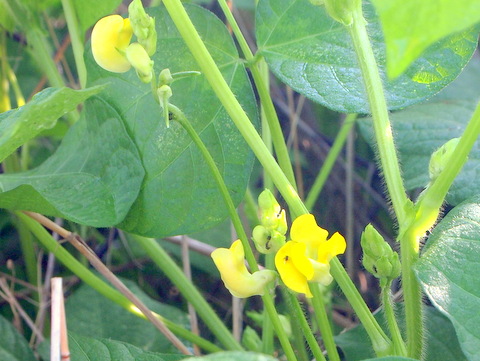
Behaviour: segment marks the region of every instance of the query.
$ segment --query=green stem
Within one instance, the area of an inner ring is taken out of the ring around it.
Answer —
[[[38,282],[37,261],[32,233],[26,228],[25,228],[21,222],[18,222],[17,226],[22,253],[22,258],[25,264],[27,277],[28,281],[35,286]]]
[[[291,305],[292,312],[292,316],[300,323],[301,331],[307,342],[311,350],[316,361],[326,361],[318,342],[312,332],[312,330],[306,319],[305,315],[299,302],[297,298],[290,292],[287,290],[283,293],[288,299],[288,304]],[[336,359],[330,358],[330,360],[334,360]],[[332,356],[329,354],[330,357]]]
[[[348,114],[344,121],[340,130],[325,160],[319,173],[316,178],[314,183],[306,199],[305,204],[308,209],[312,209],[315,204],[322,189],[347,139],[349,133],[357,118],[357,114]]]
[[[419,243],[420,237],[418,236],[415,228],[411,228],[400,237],[402,275],[402,288],[404,296],[405,317],[407,346],[408,356],[414,358],[421,358],[423,347],[424,327],[423,323],[422,294],[420,285],[414,273],[414,266],[419,258]]]
[[[272,355],[274,350],[273,326],[271,320],[265,307],[264,308],[264,315],[262,325],[262,352],[269,355]],[[265,268],[268,269],[274,270],[274,254],[266,254],[265,257]]]
[[[145,251],[156,265],[165,273],[166,277],[172,281],[179,290],[182,295],[190,302],[204,322],[221,343],[229,350],[243,350],[241,346],[233,337],[229,330],[219,318],[205,299],[193,284],[188,280],[183,272],[177,264],[172,259],[158,242],[153,239],[135,235],[131,235]]]
[[[289,206],[293,219],[309,212],[279,166],[265,145],[240,104],[235,97],[193,25],[180,0],[164,0],[164,4],[181,35],[199,65],[202,72],[229,115],[264,168],[270,175],[278,189]],[[372,342],[378,350],[390,342],[374,318],[338,259],[333,259],[332,271],[341,278],[337,281],[351,303],[358,315],[362,315],[362,318],[368,321],[367,328],[370,324],[369,336],[372,338]]]
[[[317,283],[310,283],[309,287],[313,295],[312,302],[314,308],[314,312],[327,352],[330,361],[340,361],[340,359],[333,336],[330,321],[327,314],[323,298],[324,296],[319,284]]]
[[[384,287],[382,287],[381,295],[383,308],[392,339],[393,345],[393,349],[396,356],[407,356],[407,350],[400,331],[395,315],[390,289],[391,281]]]
[[[293,169],[289,155],[288,150],[278,117],[274,107],[273,102],[268,89],[266,80],[256,63],[254,63],[254,56],[230,9],[225,0],[217,0],[228,22],[229,23],[247,62],[251,64],[250,68],[260,99],[263,111],[271,132],[273,143],[280,167],[283,171],[290,183],[296,188],[295,179]]]
[[[179,122],[187,132],[196,145],[202,153],[216,181],[223,198],[226,204],[233,224],[238,236],[242,242],[245,253],[245,257],[249,265],[252,272],[258,271],[259,269],[254,256],[246,234],[242,224],[224,181],[210,153],[197,133],[183,113],[175,106],[169,104],[169,110],[175,116],[175,120]],[[276,332],[288,360],[292,361],[296,360],[293,350],[284,329],[281,324],[277,313],[274,306],[272,295],[268,291],[262,297],[265,308]],[[186,296],[188,300],[188,295],[184,295]],[[199,309],[198,311],[201,317]]]
[[[466,162],[469,154],[480,134],[480,101],[474,112],[455,149],[442,172],[434,181],[423,193],[416,205],[417,209],[417,218],[414,222],[421,224],[425,223],[426,230],[419,230],[421,236],[435,222],[448,191],[455,179]]]
[[[402,179],[390,122],[388,114],[388,110],[381,80],[378,68],[367,32],[366,27],[366,22],[362,14],[361,1],[358,8],[352,12],[353,18],[353,24],[348,27],[350,34],[354,44],[359,63],[362,73],[373,119],[373,124],[380,162],[381,171],[384,176],[392,206],[399,224],[401,229],[407,220],[407,214],[406,207],[409,201],[406,194]]]
[[[252,150],[256,155],[262,165],[270,175],[274,181],[278,189],[289,204],[294,217],[306,213],[307,211],[295,190],[263,142],[261,138],[245,112],[226,82],[191,21],[180,0],[165,0],[164,4],[181,35],[199,65],[201,70],[220,101]]]
[[[180,109],[169,103],[168,109],[174,116],[176,121],[183,127],[202,154],[213,175],[227,207],[229,213],[236,232],[238,237],[242,242],[245,253],[245,257],[252,272],[258,271],[258,266],[251,248],[245,231],[229,193],[228,189],[216,164],[210,153],[201,139],[191,124]]]
[[[480,102],[476,108],[458,144],[442,172],[424,192],[419,199],[415,207],[416,211],[415,218],[409,228],[400,236],[402,268],[402,282],[404,294],[406,321],[407,347],[409,357],[418,357],[422,356],[423,342],[422,292],[419,283],[414,273],[414,267],[419,258],[419,250],[420,240],[437,219],[449,188],[467,160],[468,155],[480,134]]]
[[[262,298],[264,306],[273,325],[273,327],[282,346],[282,349],[288,361],[296,361],[297,359],[294,352],[287,335],[281,322],[277,312],[273,301],[273,297],[267,292]]]
[[[79,78],[81,89],[85,88],[87,79],[87,72],[85,63],[83,55],[84,51],[84,44],[82,38],[81,32],[75,10],[71,0],[62,0],[62,4],[68,28],[70,36],[77,72]]]
[[[384,356],[388,355],[391,347],[391,342],[375,319],[362,298],[359,293],[340,261],[335,257],[330,261],[331,273],[341,288],[346,297],[366,331],[372,343],[372,347],[378,356]]]
[[[278,189],[289,206],[293,219],[309,212],[292,186],[265,145],[222,75],[179,0],[164,0],[164,4],[182,37],[193,55],[210,85],[240,132],[264,168],[270,175]],[[339,277],[337,281],[357,314],[367,321],[366,328],[374,346],[379,350],[389,344],[389,340],[372,315],[352,281],[346,273],[341,263],[335,258],[332,262],[332,271]]]
[[[146,317],[136,308],[134,304],[130,301],[122,294],[103,281],[78,261],[64,248],[36,221],[21,212],[15,212],[16,215],[29,230],[49,252],[53,253],[56,258],[78,277],[84,282],[108,299],[130,312],[141,318],[146,319]],[[210,352],[216,352],[221,350],[219,347],[183,328],[179,326],[175,323],[157,314],[154,315],[162,320],[169,329],[178,336],[198,345],[203,349]]]

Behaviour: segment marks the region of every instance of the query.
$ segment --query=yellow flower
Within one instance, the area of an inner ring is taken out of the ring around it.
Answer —
[[[345,238],[337,232],[327,241],[328,232],[318,226],[313,215],[309,214],[305,214],[295,219],[292,225],[290,233],[291,239],[277,253],[275,257],[275,264],[282,280],[287,287],[298,293],[303,293],[308,297],[312,297],[308,284],[308,282],[317,282],[327,286],[332,281],[329,262],[336,255],[344,253],[346,246]]]
[[[250,274],[245,265],[244,252],[243,245],[239,239],[233,243],[229,249],[223,248],[219,248],[212,252],[211,256],[216,266],[220,272],[223,281],[226,287],[234,297],[244,298],[256,295],[263,295],[265,291],[265,286],[275,278],[275,271],[263,270]]]
[[[125,19],[118,15],[110,15],[99,20],[95,25],[92,32],[91,39],[92,51],[95,61],[104,69],[112,72],[121,73],[128,71],[131,65],[125,55],[125,51],[129,45],[133,32],[129,18]]]

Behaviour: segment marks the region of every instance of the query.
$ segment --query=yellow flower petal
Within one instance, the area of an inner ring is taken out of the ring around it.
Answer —
[[[109,71],[120,73],[128,71],[131,66],[124,54],[124,53],[130,42],[133,32],[129,19],[124,19],[119,15],[110,15],[99,20],[94,26],[91,37],[92,53],[96,62],[103,68]]]
[[[334,257],[345,252],[346,248],[346,242],[344,237],[340,233],[336,232],[329,240],[321,245],[318,250],[317,261],[323,263],[327,263]]]
[[[282,280],[287,287],[298,293],[303,293],[311,299],[312,295],[308,286],[307,279],[305,275],[297,269],[296,265],[297,261],[294,262],[295,256],[298,255],[299,248],[296,242],[290,241],[280,248],[275,257],[275,264]]]
[[[220,273],[225,286],[234,297],[244,298],[256,295],[263,295],[265,290],[265,286],[275,278],[275,272],[268,270],[263,270],[250,274],[245,265],[244,252],[241,240],[236,240],[229,249],[223,248],[219,248],[212,252],[211,256]]]
[[[306,243],[308,249],[316,249],[321,243],[325,242],[329,232],[325,230],[318,226],[314,217],[312,214],[305,214],[296,218],[293,223],[291,229],[290,233],[291,239],[295,241],[300,242]]]

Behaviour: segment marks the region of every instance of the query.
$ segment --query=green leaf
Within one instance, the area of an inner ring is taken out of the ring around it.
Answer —
[[[98,339],[82,336],[69,332],[69,342],[71,358],[72,361],[147,361],[167,361],[180,360],[184,358],[183,355],[171,357],[165,357],[172,355],[167,355],[149,352],[143,350],[130,344],[108,339]]]
[[[264,354],[249,352],[231,351],[233,352],[220,352],[201,357],[193,357],[184,359],[184,361],[194,361],[198,360],[207,361],[278,361],[278,359]]]
[[[405,110],[394,113],[390,116],[401,163],[405,186],[409,190],[426,186],[429,181],[428,167],[431,154],[442,145],[451,139],[461,135],[472,115],[478,101],[478,84],[480,80],[480,61],[476,56],[455,81],[432,99],[422,104],[413,106]],[[455,180],[447,196],[447,201],[452,205],[456,205],[480,192],[480,144],[476,143],[465,166]],[[365,118],[358,121],[362,135],[374,147],[373,129],[371,118]]]
[[[29,210],[70,219],[75,222],[100,227],[113,225],[123,220],[131,205],[138,195],[144,172],[137,150],[130,138],[117,112],[99,99],[93,98],[85,103],[81,118],[68,133],[54,155],[37,168],[27,172],[15,174],[5,174],[0,176],[0,208]]]
[[[128,343],[149,351],[168,352],[175,352],[176,350],[166,338],[149,322],[134,315],[103,297],[87,285],[83,285],[67,299],[66,310],[68,329],[80,335],[101,339],[102,338],[111,339]],[[187,327],[188,323],[186,315],[177,308],[157,302],[149,297],[133,282],[126,280],[122,280],[127,286],[134,293],[153,311],[163,315],[179,325]]]
[[[104,0],[100,1],[94,0],[83,0],[81,1],[73,1],[72,3],[75,9],[78,19],[80,27],[82,32],[85,32],[88,28],[94,24],[102,17],[113,13],[115,9],[119,6],[122,1],[120,0]]]
[[[25,105],[17,109],[0,114],[0,162],[22,145],[29,140],[35,137],[44,130],[52,128],[56,123],[59,118],[93,95],[101,91],[102,87],[93,87],[82,90],[75,90],[68,88],[48,88],[38,93]]]
[[[100,96],[120,113],[128,131],[139,150],[146,173],[139,196],[120,227],[127,231],[145,236],[154,237],[192,233],[212,227],[224,219],[228,213],[213,177],[201,154],[180,125],[173,121],[167,130],[159,105],[153,100],[150,85],[141,83],[133,70],[123,74],[108,73],[95,64],[89,51],[86,59],[90,84],[111,84]],[[170,102],[181,109],[205,142],[224,178],[236,205],[243,199],[254,160],[252,153],[217,98],[203,75],[176,80],[171,86],[173,93]],[[222,22],[211,13],[199,7],[187,4],[186,8],[192,20],[234,92],[253,121],[257,120],[256,106],[250,83],[230,35]],[[163,68],[169,68],[172,73],[199,69],[166,11],[162,7],[149,9],[150,14],[156,18],[156,28],[158,36],[157,51],[153,57],[157,75]]]
[[[386,41],[387,65],[387,71],[391,78],[399,75],[432,44],[447,36],[467,29],[480,21],[480,8],[477,0],[440,1],[436,0],[408,1],[398,0],[372,0],[379,15]]]
[[[370,113],[360,69],[351,39],[346,28],[328,16],[323,6],[315,6],[308,0],[260,0],[256,16],[256,31],[260,54],[264,56],[275,75],[282,81],[300,93],[325,106],[338,111],[354,113]],[[400,76],[392,81],[387,81],[385,73],[385,46],[379,20],[370,4],[365,2],[364,9],[369,35],[385,86],[385,91],[388,105],[391,110],[406,107],[432,96],[456,78],[476,49],[478,33],[471,30],[451,36],[433,45]]]
[[[469,361],[480,360],[480,314],[477,309],[480,302],[480,280],[478,276],[480,269],[480,197],[478,195],[451,210],[443,220],[436,226],[429,239],[422,256],[415,266],[417,275],[425,292],[437,309],[438,309],[450,319],[456,331],[462,350]]]
[[[425,307],[425,326],[427,331],[426,348],[423,359],[426,361],[466,361],[466,360],[461,350],[453,328],[451,322],[433,307]],[[335,337],[336,342],[345,355],[345,359],[349,361],[357,361],[374,358],[374,354],[367,334],[364,328],[360,325],[350,330]],[[397,318],[400,326],[404,326],[404,317],[403,312],[397,312]],[[374,315],[380,324],[386,324],[382,313]]]
[[[0,338],[0,360],[5,361],[37,361],[33,353],[24,337],[18,333],[18,332],[9,321],[4,318],[0,315],[0,335],[2,335]]]

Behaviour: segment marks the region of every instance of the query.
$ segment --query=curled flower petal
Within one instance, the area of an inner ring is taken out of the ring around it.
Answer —
[[[233,243],[229,249],[223,248],[219,248],[212,252],[211,256],[216,266],[220,272],[223,281],[226,287],[234,297],[244,298],[256,295],[263,295],[265,291],[265,286],[275,278],[275,272],[268,270],[262,270],[250,274],[245,265],[243,245],[239,239]]]
[[[120,73],[128,71],[131,66],[125,55],[125,51],[130,42],[133,32],[129,19],[125,19],[118,15],[110,15],[99,20],[94,26],[91,37],[92,53],[96,63],[106,70],[113,72]]]
[[[308,281],[306,276],[297,268],[298,262],[294,262],[298,250],[293,241],[289,241],[279,250],[275,256],[275,265],[283,281],[287,287],[296,292],[306,294],[307,297],[313,297],[308,286]],[[310,264],[306,258],[306,264]],[[313,266],[312,268],[312,275],[313,273]]]
[[[331,238],[320,247],[319,246],[317,260],[322,263],[327,263],[334,257],[345,252],[346,248],[346,242],[344,237],[340,233],[336,232],[332,236]]]

